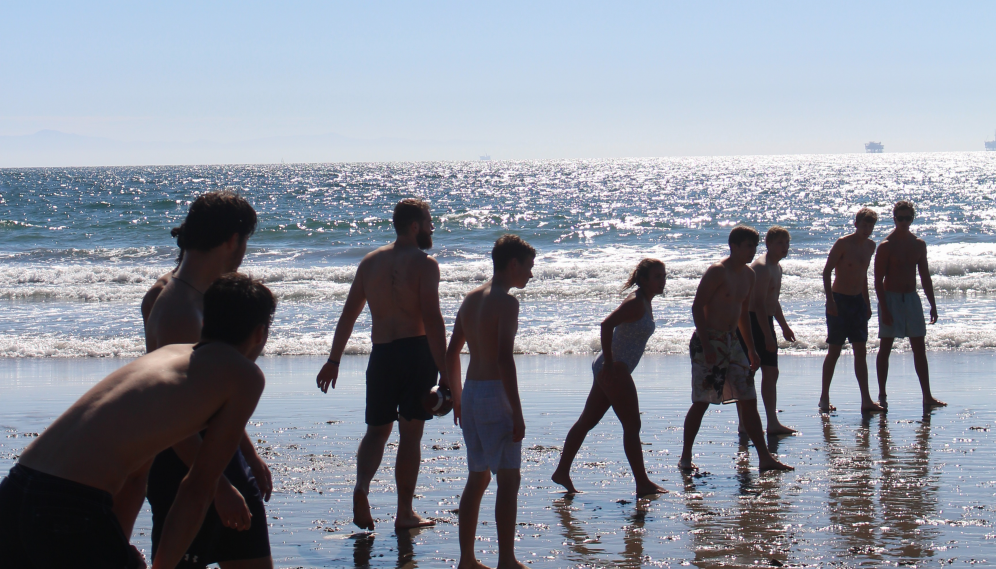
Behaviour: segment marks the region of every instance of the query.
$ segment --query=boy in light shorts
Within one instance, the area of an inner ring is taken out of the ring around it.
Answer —
[[[469,476],[459,507],[460,568],[479,568],[485,566],[476,560],[474,548],[481,500],[494,473],[498,483],[495,511],[499,551],[498,568],[526,567],[515,559],[514,549],[518,491],[520,483],[521,448],[525,427],[518,391],[513,349],[519,310],[518,300],[509,294],[510,288],[524,288],[530,278],[536,253],[533,247],[516,235],[504,235],[496,241],[492,253],[494,277],[468,294],[460,307],[446,355],[446,366],[452,385],[454,422],[462,427],[468,455]],[[466,342],[470,353],[466,384],[461,388],[461,369],[460,352]]]

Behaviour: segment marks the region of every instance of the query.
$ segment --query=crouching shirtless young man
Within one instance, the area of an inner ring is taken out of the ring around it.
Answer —
[[[153,569],[172,569],[179,564],[213,499],[221,474],[235,451],[264,388],[264,373],[253,363],[264,347],[276,302],[267,287],[242,275],[229,273],[210,287],[204,297],[204,323],[200,344],[174,344],[155,351],[115,371],[84,394],[20,455],[20,459],[0,485],[0,566],[46,568],[141,568],[142,560],[135,556],[114,510],[114,497],[120,496],[132,473],[145,470],[158,452],[206,428],[204,440],[169,513]],[[123,523],[134,524],[134,515]]]
[[[759,367],[760,359],[754,347],[748,311],[749,300],[755,283],[754,271],[748,265],[755,255],[759,239],[759,233],[751,227],[737,226],[731,232],[729,238],[730,255],[707,269],[700,282],[692,306],[695,329],[690,342],[690,354],[692,366],[692,405],[687,414],[684,425],[684,444],[679,466],[683,470],[694,469],[692,448],[703,417],[710,404],[736,402],[741,421],[758,452],[760,470],[792,470],[793,468],[778,461],[768,451],[757,407],[757,397],[751,372]],[[737,337],[738,328],[742,338]]]

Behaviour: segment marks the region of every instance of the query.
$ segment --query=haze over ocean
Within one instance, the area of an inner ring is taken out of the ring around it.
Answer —
[[[690,304],[699,278],[707,265],[725,254],[728,229],[742,221],[764,232],[773,223],[788,227],[793,245],[786,260],[782,304],[800,342],[782,348],[803,353],[826,349],[821,270],[832,241],[851,230],[854,211],[867,205],[884,214],[873,236],[878,242],[891,230],[891,204],[900,199],[913,200],[919,211],[912,230],[927,242],[941,320],[926,335],[929,350],[996,348],[996,188],[996,155],[984,153],[923,153],[919,154],[763,156],[515,162],[448,162],[13,169],[0,169],[0,357],[139,356],[145,351],[138,302],[155,279],[172,267],[177,250],[168,232],[184,218],[190,201],[202,192],[226,188],[240,191],[259,211],[260,223],[242,269],[264,279],[281,301],[267,348],[268,355],[325,355],[357,262],[365,253],[394,239],[389,215],[398,198],[414,196],[430,200],[436,227],[432,252],[441,263],[443,312],[450,325],[462,295],[490,276],[489,250],[502,232],[519,233],[539,250],[534,279],[523,292],[517,350],[522,353],[590,353],[597,348],[598,323],[618,302],[621,282],[640,258],[651,255],[667,262],[669,280],[664,298],[654,302],[658,329],[647,349],[654,353],[685,353],[691,330]],[[364,313],[348,351],[362,354],[369,349],[369,319]],[[870,336],[877,337],[874,317]]]

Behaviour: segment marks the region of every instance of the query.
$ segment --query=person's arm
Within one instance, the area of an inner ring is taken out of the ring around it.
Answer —
[[[885,297],[884,281],[888,266],[888,259],[889,253],[886,241],[878,246],[875,256],[874,263],[874,285],[879,306],[879,310],[882,324],[889,326],[893,325],[893,319],[886,302]]]
[[[327,392],[330,385],[334,390],[339,372],[339,363],[355,324],[365,305],[366,301],[362,278],[364,263],[361,261],[352,283],[335,330],[330,356],[318,374],[316,383],[323,392]]]
[[[173,569],[180,561],[200,528],[209,505],[213,500],[218,481],[239,444],[246,424],[254,411],[265,384],[262,372],[256,367],[251,373],[242,365],[228,373],[236,377],[229,378],[230,394],[227,400],[214,415],[207,425],[207,431],[193,464],[181,483],[173,504],[167,516],[153,569]]]
[[[872,311],[867,277],[868,265],[866,264],[863,268],[863,273],[864,277],[863,282],[863,294],[866,310],[866,319],[870,319],[872,315]],[[874,255],[874,243],[871,244],[872,250],[872,255]]]
[[[766,352],[777,352],[777,340],[767,325],[769,312],[773,312],[769,306],[771,271],[769,267],[764,264],[752,269],[755,275],[755,282],[751,292],[746,300],[748,307],[750,303],[750,298],[754,298],[755,313],[764,337]],[[751,330],[748,312],[742,312],[741,317],[748,317],[748,330]]]
[[[222,522],[225,526],[236,529],[244,524],[248,524],[251,515],[244,498],[241,494],[231,483],[223,473],[218,480],[214,502],[215,507]],[[174,444],[171,448],[184,465],[190,468],[194,463],[202,445],[202,440],[200,434],[196,433]]]
[[[460,426],[462,422],[462,408],[461,403],[462,391],[460,354],[465,344],[466,339],[461,320],[462,307],[457,314],[452,335],[446,353],[446,368],[453,404],[454,424]]]
[[[832,274],[834,269],[841,258],[843,249],[839,240],[832,246],[822,273],[824,290],[826,301],[826,314],[833,316],[837,316],[837,309],[832,292]]]
[[[606,378],[611,379],[613,374],[614,360],[612,352],[612,341],[614,330],[619,324],[635,322],[644,316],[646,305],[638,295],[634,294],[622,302],[600,325],[600,338],[603,357],[603,362],[602,374],[605,374]]]
[[[748,268],[751,272],[750,274],[751,286],[750,291],[743,301],[738,322],[738,327],[748,349],[748,355],[752,370],[757,370],[760,366],[760,359],[755,347],[753,339],[749,316],[749,300],[754,291],[755,285],[755,276],[752,269]]]
[[[439,384],[450,388],[446,365],[446,331],[445,322],[441,314],[438,289],[440,277],[438,262],[427,256],[420,272],[419,290],[421,314],[430,351],[439,372]]]
[[[244,432],[239,447],[242,452],[243,456],[251,470],[264,500],[268,502],[272,493],[272,476],[269,468],[263,460],[258,454],[252,441],[247,432]]]
[[[128,476],[124,485],[114,496],[112,509],[126,538],[130,539],[136,519],[146,498],[148,473],[152,463],[151,459],[150,461]]]
[[[523,440],[525,433],[525,425],[517,385],[517,375],[513,352],[514,348],[514,340],[517,330],[517,320],[519,312],[519,305],[518,300],[510,296],[506,300],[499,317],[498,330],[498,346],[497,361],[498,373],[507,397],[511,405],[513,414],[513,443]]]
[[[720,276],[722,269],[711,265],[707,270],[700,281],[692,305],[692,312],[695,328],[703,347],[705,362],[712,366],[715,362],[717,355],[716,350],[708,340],[705,307],[715,294],[721,283]]]
[[[917,244],[922,246],[922,252],[918,261],[917,266],[924,292],[930,305],[930,324],[935,324],[938,319],[938,313],[929,269],[925,243],[921,242]]]

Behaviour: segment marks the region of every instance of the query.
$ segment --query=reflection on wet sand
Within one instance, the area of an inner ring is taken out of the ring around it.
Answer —
[[[854,559],[867,566],[878,566],[887,558],[889,562],[909,563],[934,556],[929,544],[939,534],[935,529],[922,525],[918,520],[935,517],[938,507],[938,483],[929,466],[930,416],[928,412],[918,423],[911,446],[897,448],[892,441],[888,416],[884,414],[865,415],[859,427],[854,430],[855,443],[853,447],[846,445],[838,436],[829,416],[823,416],[823,431],[828,455],[829,477],[829,514],[834,532],[843,538],[843,546],[834,548],[835,556]],[[878,458],[872,456],[871,441],[874,432],[878,436]]]
[[[719,508],[717,495],[712,492],[713,484],[710,478],[715,476],[707,472],[684,474],[686,514],[682,517],[690,527],[689,532],[693,541],[691,548],[695,555],[693,563],[699,567],[734,566],[746,566],[758,563],[779,566],[785,563],[792,546],[791,524],[786,521],[786,513],[791,503],[782,497],[785,478],[783,474],[772,472],[760,474],[751,470],[751,457],[747,447],[741,444],[736,460],[735,478],[738,484],[736,502],[727,508]],[[768,444],[773,452],[777,452],[778,439],[770,437]]]
[[[653,498],[645,498],[637,499],[632,511],[625,516],[627,524],[623,528],[623,551],[619,553],[620,559],[611,559],[606,556],[606,551],[599,535],[593,537],[586,532],[584,523],[576,517],[575,512],[583,510],[581,506],[575,505],[576,495],[567,494],[553,502],[553,509],[559,518],[564,538],[564,545],[570,550],[564,557],[569,561],[585,567],[596,566],[635,568],[643,567],[647,561],[644,551],[644,539],[647,531],[645,527],[648,515],[657,499]]]

